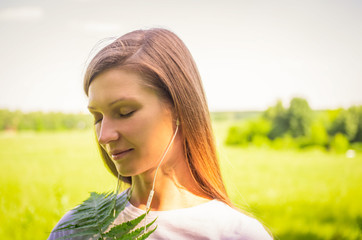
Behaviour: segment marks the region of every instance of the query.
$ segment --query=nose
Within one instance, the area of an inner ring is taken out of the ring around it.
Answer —
[[[98,142],[103,145],[119,139],[119,134],[115,125],[112,121],[105,118],[104,117],[97,131]]]

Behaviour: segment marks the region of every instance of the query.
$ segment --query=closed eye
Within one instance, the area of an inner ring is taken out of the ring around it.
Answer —
[[[124,113],[120,113],[119,116],[123,118],[126,118],[132,116],[135,111],[131,111]]]

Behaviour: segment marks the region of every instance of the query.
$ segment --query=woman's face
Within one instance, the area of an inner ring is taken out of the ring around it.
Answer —
[[[113,161],[120,175],[125,176],[134,176],[152,170],[156,168],[163,153],[172,137],[175,123],[171,109],[168,105],[159,98],[153,90],[144,86],[142,77],[136,73],[115,68],[106,71],[98,75],[91,83],[89,89],[89,110],[94,115],[96,133],[98,138],[99,143],[105,150]],[[165,160],[172,158],[172,147]]]

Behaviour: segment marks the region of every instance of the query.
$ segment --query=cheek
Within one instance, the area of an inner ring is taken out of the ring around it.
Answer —
[[[153,121],[148,118],[144,117],[146,118],[140,117],[142,118],[139,118],[135,121],[131,123],[130,127],[124,131],[126,136],[124,137],[128,138],[126,137],[133,138],[128,140],[133,141],[135,141],[135,144],[140,145],[137,147],[145,148],[143,147],[148,147],[148,146],[153,140],[157,135],[157,133],[154,126]]]
[[[172,136],[172,126],[169,121],[165,121],[163,117],[158,118],[154,116],[151,118],[144,119],[140,125],[137,130],[138,134],[138,139],[143,153],[154,158],[158,158],[166,148],[168,143]]]

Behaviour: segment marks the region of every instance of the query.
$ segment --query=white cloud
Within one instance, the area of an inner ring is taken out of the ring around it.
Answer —
[[[8,8],[0,10],[0,21],[31,21],[38,20],[42,19],[44,15],[44,11],[42,8],[38,7],[19,7],[17,8]]]

